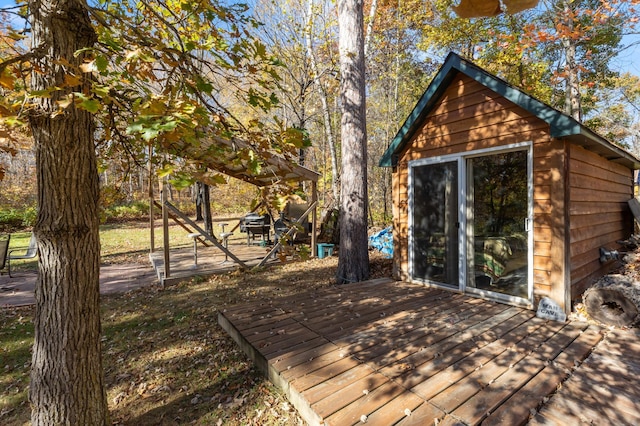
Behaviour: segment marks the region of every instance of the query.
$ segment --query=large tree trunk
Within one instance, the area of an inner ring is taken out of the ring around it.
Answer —
[[[72,105],[62,114],[55,115],[57,100],[72,91],[89,93],[90,81],[74,88],[65,88],[65,76],[78,73],[75,67],[83,61],[84,55],[73,56],[77,50],[94,45],[96,36],[90,23],[84,3],[80,0],[30,0],[33,50],[43,52],[35,61],[32,82],[32,90],[46,90],[57,86],[65,89],[53,93],[49,98],[38,98],[30,120],[36,147],[38,194],[38,216],[35,228],[39,252],[39,272],[36,284],[35,340],[33,348],[30,393],[32,408],[32,425],[109,425],[101,359],[99,295],[99,276],[100,248],[98,228],[98,202],[99,188],[93,136],[95,126],[91,114]]]
[[[203,219],[204,223],[205,231],[208,235],[214,236],[212,220],[212,216],[210,200],[210,186],[207,184],[202,184],[202,197]]]
[[[367,230],[367,166],[365,84],[363,5],[361,0],[340,0],[338,3],[341,76],[341,104],[342,108],[341,129],[342,157],[340,219],[340,238],[339,261],[337,273],[337,283],[361,282],[369,277],[369,268]]]
[[[196,182],[195,186],[196,190],[196,221],[202,221],[204,220],[203,213],[203,185],[205,185],[201,182]]]

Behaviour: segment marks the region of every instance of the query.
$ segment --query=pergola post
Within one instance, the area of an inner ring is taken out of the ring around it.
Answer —
[[[161,182],[161,203],[163,227],[163,238],[164,270],[164,276],[163,281],[170,277],[170,265],[169,242],[169,228],[168,223],[169,217],[168,210],[166,206],[167,198],[167,187],[166,176]]]
[[[312,190],[311,199],[311,203],[315,206],[311,212],[312,220],[311,219],[312,224],[311,235],[311,249],[312,257],[317,257],[317,181],[311,181],[311,192]]]
[[[155,249],[155,239],[154,216],[154,191],[153,187],[154,183],[153,173],[152,150],[151,142],[149,143],[148,150],[148,162],[149,160],[148,169],[148,182],[149,186],[148,190],[149,200],[149,209],[150,231],[150,253],[154,253]]]

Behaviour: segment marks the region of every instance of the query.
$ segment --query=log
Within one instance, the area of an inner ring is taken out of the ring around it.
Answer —
[[[638,317],[640,310],[640,282],[633,280],[629,277],[619,274],[611,274],[603,277],[599,280],[583,294],[583,304],[588,315],[594,320],[605,325],[620,327],[624,327],[633,326],[639,318]]]

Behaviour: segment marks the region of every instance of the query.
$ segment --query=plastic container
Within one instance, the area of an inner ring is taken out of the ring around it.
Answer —
[[[334,248],[334,244],[322,243],[318,244],[317,243],[318,258],[321,259],[332,256]]]

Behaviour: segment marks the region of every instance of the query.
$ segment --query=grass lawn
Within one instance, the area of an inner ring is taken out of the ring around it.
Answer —
[[[101,256],[103,264],[132,263],[143,263],[148,261],[150,234],[148,222],[133,222],[129,223],[123,223],[100,225]],[[185,231],[172,223],[170,227],[170,247],[175,248],[190,246],[190,241],[185,235]],[[26,250],[31,236],[30,232],[11,233],[10,250],[19,250],[15,253],[20,255],[22,250]],[[37,259],[11,261],[12,270],[37,270]],[[162,236],[159,222],[156,226],[156,241],[161,241]]]
[[[196,278],[164,289],[148,288],[129,293],[102,297],[103,362],[108,403],[113,425],[166,425],[189,424],[214,425],[296,425],[302,423],[295,411],[281,394],[258,372],[235,344],[217,324],[217,311],[231,305],[252,300],[271,298],[331,285],[337,265],[337,257],[285,264],[256,272],[236,272],[205,278]],[[30,409],[27,399],[33,330],[33,308],[0,309],[0,369],[0,425],[23,425],[29,422]],[[101,228],[103,263],[131,262],[142,259],[146,262],[147,247],[138,243],[148,244],[148,229],[136,224]],[[372,276],[389,276],[390,261],[372,254]],[[190,244],[176,231],[176,244]]]

